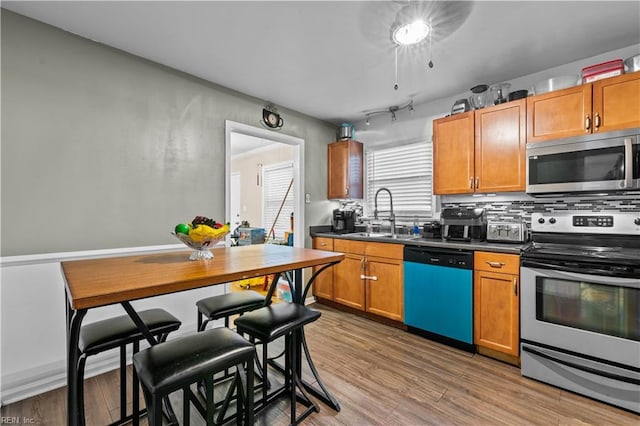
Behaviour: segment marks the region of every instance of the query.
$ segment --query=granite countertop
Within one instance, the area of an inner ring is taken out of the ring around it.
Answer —
[[[449,241],[438,239],[426,239],[419,236],[414,236],[402,235],[397,238],[393,238],[381,236],[364,236],[364,229],[360,229],[356,228],[356,232],[352,233],[342,234],[336,233],[331,230],[331,226],[310,226],[310,237],[322,237],[363,241],[381,242],[415,246],[436,247],[444,248],[461,249],[476,251],[483,251],[520,254],[526,243],[518,243],[472,242]]]

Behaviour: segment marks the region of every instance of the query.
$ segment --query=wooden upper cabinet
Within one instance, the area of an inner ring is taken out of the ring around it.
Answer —
[[[363,199],[363,147],[362,143],[351,140],[344,140],[328,144],[328,156],[327,160],[328,168],[328,199]]]
[[[526,103],[524,99],[448,117],[434,121],[434,194],[459,194],[479,192],[495,192],[524,191],[525,183]]]
[[[617,77],[600,80],[593,83],[593,102],[594,132],[602,132],[636,127],[640,127],[640,72],[635,72]]]
[[[640,127],[640,72],[637,72],[600,80],[595,82],[527,98],[527,142],[538,142],[588,134],[636,127]]]
[[[525,191],[525,180],[526,108],[526,100],[522,99],[475,111],[475,171],[476,181],[474,185],[476,192],[492,192]]]
[[[456,194],[473,192],[474,166],[474,111],[438,119],[433,122],[433,156],[434,166],[433,174],[434,194]]]
[[[527,98],[527,142],[537,142],[587,134],[590,128],[593,124],[592,119],[592,84],[587,84],[566,89],[552,92]]]

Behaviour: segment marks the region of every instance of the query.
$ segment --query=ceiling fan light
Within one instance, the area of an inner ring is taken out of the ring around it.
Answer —
[[[393,29],[392,38],[395,44],[402,45],[412,45],[421,42],[428,36],[430,29],[429,25],[422,19],[416,19],[414,21],[400,25],[394,30]]]

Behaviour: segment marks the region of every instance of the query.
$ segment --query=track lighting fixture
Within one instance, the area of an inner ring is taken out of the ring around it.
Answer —
[[[401,105],[396,105],[383,109],[369,111],[365,111],[366,125],[370,125],[370,117],[383,114],[389,113],[391,116],[391,120],[392,122],[397,120],[396,112],[401,111],[406,109],[410,111],[410,112],[414,112],[413,99],[405,104]]]

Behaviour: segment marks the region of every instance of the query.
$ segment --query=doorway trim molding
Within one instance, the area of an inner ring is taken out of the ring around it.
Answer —
[[[304,247],[304,206],[304,143],[304,139],[241,123],[228,120],[225,120],[225,217],[228,222],[231,214],[230,197],[231,159],[231,137],[232,133],[242,134],[285,144],[293,146],[297,148],[294,157],[293,173],[294,179],[293,192],[295,196],[294,235],[294,246],[299,247]]]

